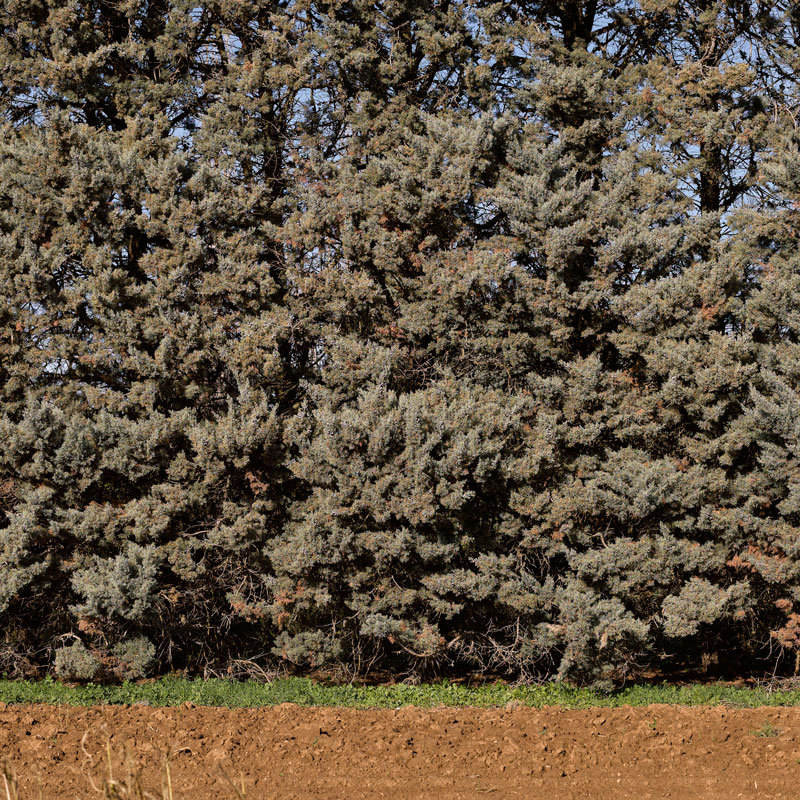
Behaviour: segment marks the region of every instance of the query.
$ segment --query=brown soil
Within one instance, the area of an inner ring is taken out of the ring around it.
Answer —
[[[105,752],[111,750],[116,779],[126,775],[122,757],[127,743],[129,762],[141,768],[145,788],[162,798],[163,751],[173,750],[170,769],[175,800],[238,797],[223,773],[245,787],[246,797],[315,800],[374,798],[536,798],[563,800],[570,798],[693,798],[798,798],[800,774],[800,709],[685,708],[665,706],[571,711],[557,708],[357,710],[300,708],[289,704],[272,708],[235,710],[186,706],[180,708],[0,706],[0,758],[6,757],[19,777],[19,799],[96,798],[103,781]],[[6,795],[0,776],[0,798]]]

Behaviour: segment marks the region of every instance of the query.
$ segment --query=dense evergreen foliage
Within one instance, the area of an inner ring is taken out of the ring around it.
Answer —
[[[509,0],[343,0],[0,0],[0,673],[54,672],[70,678],[130,677],[173,668],[224,670],[246,660],[424,675],[462,669],[600,683],[651,670],[727,664],[734,671],[796,671],[800,650],[800,167],[800,16],[793,3],[756,0]]]

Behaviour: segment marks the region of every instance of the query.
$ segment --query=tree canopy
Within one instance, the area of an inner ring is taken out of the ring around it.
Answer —
[[[295,667],[422,674],[467,670],[608,684],[653,669],[795,670],[800,646],[800,353],[800,134],[800,16],[795,3],[745,0],[373,1],[363,0],[0,0],[0,623],[0,672],[131,677],[165,669],[229,671],[244,660],[279,659]]]

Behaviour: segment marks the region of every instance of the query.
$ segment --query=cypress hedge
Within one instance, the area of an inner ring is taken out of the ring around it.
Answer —
[[[473,672],[606,685],[655,670],[797,671],[800,655],[800,208],[800,18],[794,3],[756,0],[509,0],[336,0],[0,0],[0,673],[88,679],[128,678],[178,669],[221,673],[247,661],[274,661],[295,668],[416,676]]]

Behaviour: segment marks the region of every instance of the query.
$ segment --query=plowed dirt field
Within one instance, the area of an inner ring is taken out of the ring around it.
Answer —
[[[284,706],[259,709],[113,707],[0,706],[0,758],[5,757],[19,778],[19,800],[99,797],[108,769],[105,759],[111,752],[114,778],[123,781],[127,770],[140,769],[144,788],[162,798],[163,754],[171,750],[170,775],[174,799],[239,798],[225,774],[247,798],[292,800],[450,798],[638,798],[705,798],[800,798],[800,709],[648,706],[643,708],[568,710],[558,708],[362,710]],[[0,799],[6,796],[0,777]]]

